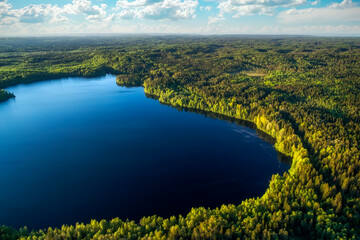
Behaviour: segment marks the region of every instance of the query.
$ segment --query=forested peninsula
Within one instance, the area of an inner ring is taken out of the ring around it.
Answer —
[[[15,98],[15,95],[12,93],[2,89],[0,91],[0,102],[5,101],[11,98]]]
[[[158,97],[159,101],[174,106],[208,111],[253,122],[257,127],[274,138],[276,149],[293,158],[289,172],[273,176],[264,195],[238,203],[220,206],[216,209],[194,208],[185,216],[175,216],[165,219],[160,216],[145,217],[138,221],[116,219],[96,221],[40,230],[14,229],[9,226],[0,226],[0,239],[305,239],[360,239],[360,145],[360,38],[291,37],[229,36],[129,36],[113,37],[85,37],[0,39],[0,89],[18,84],[71,76],[92,77],[110,73],[117,75],[117,84],[127,86],[144,86],[145,92]],[[1,90],[0,99],[5,99],[10,93]]]

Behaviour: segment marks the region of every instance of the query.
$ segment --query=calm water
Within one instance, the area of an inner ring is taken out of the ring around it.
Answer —
[[[203,206],[211,208],[230,203],[238,204],[245,198],[260,196],[265,192],[272,174],[287,171],[290,166],[278,160],[278,155],[271,144],[261,139],[254,130],[218,119],[212,119],[198,113],[182,112],[146,97],[142,88],[124,88],[116,85],[114,76],[109,76],[93,79],[70,78],[17,86],[8,89],[16,94],[16,100],[0,103],[0,224],[18,227],[26,225],[30,228],[40,228],[78,222],[87,222],[91,219],[110,219],[116,217],[138,220],[142,216],[157,214],[166,217],[179,214],[185,215],[193,207]]]

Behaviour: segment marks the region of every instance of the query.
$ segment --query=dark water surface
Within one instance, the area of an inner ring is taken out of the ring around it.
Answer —
[[[116,85],[114,76],[109,76],[91,79],[71,78],[16,86],[8,89],[16,94],[16,99],[0,103],[0,225],[9,225],[17,228],[26,225],[30,228],[54,227],[79,222],[87,222],[91,219],[110,219],[116,217],[138,220],[142,216],[157,214],[166,217],[179,214],[186,215],[192,207],[204,206],[213,208],[225,204],[238,204],[244,199],[263,195],[268,186],[271,175],[277,173],[283,174],[290,166],[278,160],[278,154],[270,144],[259,137],[255,130],[222,120],[209,118],[202,114],[180,111],[146,97],[142,88],[124,88]]]

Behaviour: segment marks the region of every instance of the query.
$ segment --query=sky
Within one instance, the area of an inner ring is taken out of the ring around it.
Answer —
[[[195,34],[268,34],[273,35],[277,34],[296,35],[323,35],[360,36],[360,0],[0,0],[0,37],[11,36],[39,36],[97,34],[146,33]]]

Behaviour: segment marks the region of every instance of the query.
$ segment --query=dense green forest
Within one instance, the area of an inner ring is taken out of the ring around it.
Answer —
[[[8,91],[1,89],[0,92],[0,102],[5,101],[11,98],[14,98],[15,96],[14,94]]]
[[[120,37],[96,37],[16,39],[0,39],[0,89],[17,84],[69,76],[93,77],[108,73],[117,74],[117,84],[128,86],[144,86],[147,94],[154,95],[162,102],[175,106],[203,110],[253,122],[261,130],[275,138],[275,148],[293,158],[289,172],[282,175],[274,175],[265,194],[255,199],[249,199],[235,205],[224,205],[214,209],[195,208],[185,216],[174,216],[167,219],[157,216],[145,217],[138,222],[118,219],[95,221],[86,224],[80,223],[73,226],[64,225],[60,228],[29,231],[25,228],[18,230],[5,226],[0,227],[0,239],[226,239],[360,239],[360,233],[360,38],[346,38],[230,36],[124,36]]]

